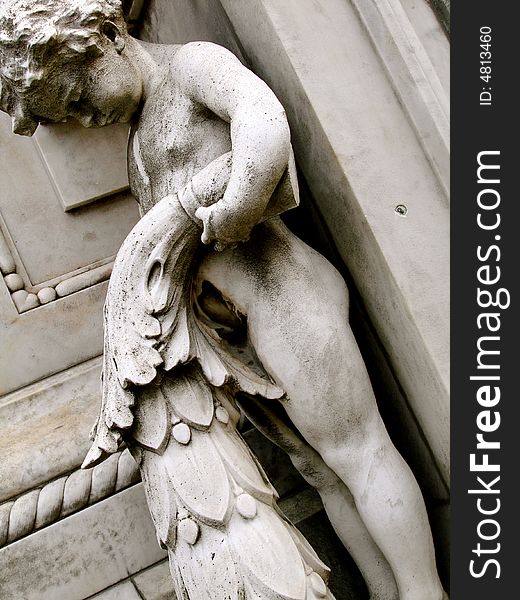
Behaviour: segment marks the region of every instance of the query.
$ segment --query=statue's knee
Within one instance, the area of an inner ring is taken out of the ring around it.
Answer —
[[[368,467],[375,460],[380,461],[384,458],[386,443],[367,427],[363,427],[356,431],[345,432],[343,440],[338,439],[334,441],[326,440],[318,450],[325,463],[343,479],[347,478],[350,486],[361,482],[365,477]]]

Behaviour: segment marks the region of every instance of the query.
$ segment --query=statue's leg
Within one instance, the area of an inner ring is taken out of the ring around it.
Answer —
[[[357,510],[352,494],[331,468],[326,465],[321,457],[298,433],[290,422],[281,404],[275,401],[270,402],[254,397],[241,396],[238,401],[240,407],[255,427],[287,453],[295,467],[309,484],[318,491],[326,512],[338,536],[357,564],[367,585],[371,600],[398,600],[398,592],[393,574],[387,561],[371,537]]]
[[[378,415],[357,407],[349,409],[334,417],[332,412],[335,390],[324,390],[329,400],[325,406],[314,403],[308,387],[312,381],[301,379],[300,390],[293,389],[291,398],[285,407],[298,428],[329,465],[347,485],[352,492],[359,512],[372,537],[383,552],[391,566],[398,585],[401,600],[441,600],[442,591],[437,574],[432,540],[424,504],[417,484],[407,465],[392,444]],[[322,413],[318,418],[301,417],[301,403]],[[336,395],[336,401],[345,400],[351,405],[356,392],[351,390],[346,398],[344,393]],[[367,404],[374,403],[369,394],[357,398]],[[357,423],[356,431],[350,425]]]
[[[371,535],[391,565],[398,587],[401,600],[441,600],[443,592],[436,570],[433,544],[427,516],[420,490],[410,470],[393,445],[379,414],[367,372],[348,322],[348,298],[343,280],[328,262],[296,238],[280,222],[259,226],[249,242],[232,251],[209,257],[202,266],[200,276],[208,280],[247,315],[249,335],[259,358],[270,375],[288,394],[284,406],[292,422],[352,492],[358,511]]]

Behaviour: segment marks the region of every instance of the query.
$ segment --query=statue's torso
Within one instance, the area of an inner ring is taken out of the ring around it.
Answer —
[[[128,160],[129,179],[132,191],[138,201],[141,213],[145,214],[163,198],[180,190],[200,171],[215,159],[231,150],[230,125],[205,107],[192,101],[176,84],[170,75],[152,98],[146,101],[138,120],[132,128],[129,141]],[[242,290],[250,287],[250,280],[260,278],[268,271],[276,270],[280,279],[284,279],[284,261],[277,260],[275,254],[266,252],[261,239],[265,238],[265,243],[277,248],[279,244],[285,244],[287,250],[295,244],[300,248],[301,244],[275,217],[255,228],[256,234],[250,240],[224,252],[209,251],[202,255],[196,277],[212,283],[226,298],[230,299],[245,312],[246,301],[237,297],[229,287],[235,285]],[[226,285],[220,280],[220,274],[231,265],[234,276]],[[179,204],[179,219],[185,219],[186,215]],[[252,268],[252,264],[264,265],[264,269]],[[214,314],[214,320],[218,322],[218,315]],[[295,268],[288,263],[289,270]]]
[[[128,160],[130,185],[138,201],[142,214],[146,212],[162,198],[181,189],[190,180],[192,176],[206,166],[214,159],[231,149],[230,130],[229,125],[205,107],[195,103],[189,98],[170,80],[160,87],[157,94],[145,103],[138,122],[133,126],[130,134]]]

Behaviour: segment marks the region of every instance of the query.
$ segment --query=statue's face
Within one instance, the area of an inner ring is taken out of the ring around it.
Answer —
[[[117,52],[113,46],[108,45],[102,56],[73,64],[69,63],[60,65],[50,69],[44,85],[29,100],[30,111],[37,121],[58,122],[72,116],[86,127],[98,127],[117,122],[128,122],[139,106],[142,94],[142,80],[140,72],[128,57]]]
[[[78,100],[70,100],[66,108],[68,116],[72,116],[81,122],[85,127],[100,126],[116,122],[128,122],[136,111],[139,105],[142,95],[142,80],[140,72],[130,60],[114,51],[110,51],[100,57],[81,65],[79,83],[80,88]]]

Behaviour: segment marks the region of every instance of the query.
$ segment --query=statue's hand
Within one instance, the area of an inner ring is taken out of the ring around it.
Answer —
[[[210,206],[198,208],[194,216],[203,223],[203,231],[201,237],[201,241],[205,244],[209,244],[215,240],[215,249],[219,251],[243,241],[248,241],[251,230],[256,223],[242,213],[238,213],[231,207],[226,205],[221,201]]]

